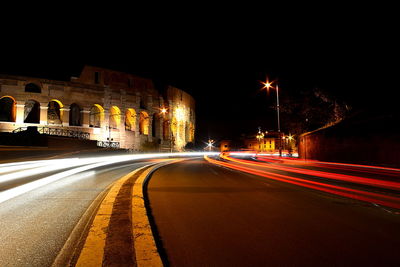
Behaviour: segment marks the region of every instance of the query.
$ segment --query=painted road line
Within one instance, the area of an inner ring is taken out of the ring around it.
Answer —
[[[117,181],[115,183],[107,194],[102,202],[90,228],[88,235],[84,244],[81,252],[77,261],[76,266],[86,267],[89,266],[102,266],[105,245],[107,234],[108,227],[112,213],[113,207],[114,202],[123,184],[130,178],[135,174],[141,170],[153,164],[149,164],[130,173],[126,175]]]
[[[80,240],[84,240],[83,239],[90,228],[91,220],[95,215],[97,211],[103,200],[109,191],[113,184],[110,184],[105,190],[98,195],[90,205],[78,222],[75,226],[70,235],[51,266],[51,267],[66,266],[73,266],[72,261],[73,263],[74,257],[78,257],[81,250],[81,247],[78,245]]]
[[[144,188],[147,181],[153,172],[159,168],[169,164],[178,162],[183,160],[173,160],[175,161],[159,164],[158,164],[144,171],[138,178],[133,186],[132,209],[133,236],[136,261],[138,267],[153,266],[163,266],[163,263],[157,249],[154,237],[149,220],[144,198]]]

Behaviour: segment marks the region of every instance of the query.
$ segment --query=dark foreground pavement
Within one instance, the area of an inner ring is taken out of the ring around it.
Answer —
[[[95,168],[74,174],[11,199],[0,204],[0,266],[36,266],[40,267],[51,266],[61,253],[67,257],[60,260],[55,266],[66,266],[63,261],[67,262],[69,256],[75,253],[75,245],[79,243],[80,235],[91,218],[93,213],[102,200],[100,196],[105,194],[110,184],[136,169],[149,163],[132,161],[114,164]],[[29,181],[39,180],[50,175],[46,173],[41,176],[30,177]],[[8,189],[3,189],[0,181],[0,192]],[[69,239],[71,246],[65,246]],[[12,186],[21,185],[17,183]]]
[[[117,150],[101,148],[87,149],[78,150],[78,149],[45,148],[39,147],[20,147],[0,146],[0,164],[5,163],[9,163],[26,161],[39,160],[53,159],[62,158],[81,157],[104,156],[110,156],[114,155],[127,154],[127,152],[123,150]]]
[[[249,174],[242,173],[213,165],[199,159],[170,165],[162,168],[155,172],[148,185],[148,197],[159,240],[167,263],[172,266],[400,266],[400,215],[375,206],[371,204],[335,196]]]

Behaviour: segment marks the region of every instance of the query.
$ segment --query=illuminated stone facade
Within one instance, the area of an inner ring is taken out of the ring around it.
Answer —
[[[0,75],[0,132],[10,132],[20,127],[33,126],[45,126],[56,128],[69,129],[89,133],[91,140],[119,142],[121,148],[132,149],[136,151],[142,151],[149,147],[156,147],[163,151],[182,151],[186,143],[194,141],[195,123],[195,101],[189,94],[177,88],[169,86],[164,92],[157,92],[151,80],[116,71],[89,66],[85,66],[79,77],[72,77],[70,82],[5,75]],[[166,108],[167,112],[162,113],[161,108]]]

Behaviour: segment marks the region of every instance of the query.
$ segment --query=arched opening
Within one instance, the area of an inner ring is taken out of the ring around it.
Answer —
[[[132,131],[134,131],[136,126],[136,113],[134,109],[132,108],[128,108],[125,113],[125,130]]]
[[[47,118],[48,124],[61,124],[62,122],[62,114],[61,109],[63,106],[63,104],[58,100],[51,100],[48,105]]]
[[[139,130],[140,134],[147,135],[149,134],[149,116],[146,111],[141,111],[143,112],[140,112],[139,126]]]
[[[173,117],[171,123],[170,128],[172,140],[175,140],[176,139],[178,126],[177,121],[175,117]]]
[[[33,83],[29,83],[27,84],[26,84],[25,88],[25,92],[40,93],[41,93],[41,89],[40,86],[36,85],[38,84]]]
[[[16,116],[16,103],[15,99],[9,96],[5,96],[0,98],[0,121],[13,122],[15,122]]]
[[[70,105],[69,121],[69,125],[72,126],[81,126],[81,109],[79,105],[75,103],[74,103]]]
[[[89,117],[89,126],[91,127],[100,128],[104,118],[104,108],[101,106],[97,104],[94,104],[90,110]]]
[[[195,129],[193,122],[190,122],[189,131],[189,140],[187,141],[192,142],[194,141]]]
[[[109,127],[115,129],[117,129],[119,127],[121,120],[121,114],[120,109],[116,106],[112,106],[110,110],[109,121]]]
[[[152,125],[152,136],[158,138],[160,138],[160,119],[159,114],[155,113],[153,116]]]
[[[165,120],[163,123],[163,139],[166,140],[170,140],[170,122],[169,120]]]
[[[29,100],[25,103],[24,112],[24,123],[40,123],[40,103],[34,100]]]
[[[185,125],[185,142],[189,142],[191,141],[190,138],[190,129],[189,122],[186,122]]]

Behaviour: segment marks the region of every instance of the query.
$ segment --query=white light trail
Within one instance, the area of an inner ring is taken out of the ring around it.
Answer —
[[[20,170],[45,166],[62,161],[64,159],[56,159],[52,160],[42,160],[36,161],[20,162],[12,163],[0,164],[0,173],[5,173]]]
[[[0,173],[9,172],[13,170],[11,167],[15,167],[18,169],[23,169],[30,168],[26,170],[3,175],[0,175],[0,183],[3,182],[30,176],[68,168],[74,168],[69,170],[46,177],[34,181],[0,192],[0,203],[56,181],[68,177],[77,173],[104,166],[116,163],[143,159],[179,157],[195,157],[207,155],[218,155],[218,152],[184,152],[182,153],[167,153],[145,154],[122,155],[116,156],[108,156],[84,158],[72,158],[68,159],[46,160],[15,163],[0,164]]]
[[[0,192],[0,203],[1,203],[10,199],[18,196],[30,191],[61,179],[72,175],[81,172],[94,168],[106,165],[109,163],[97,163],[95,164],[89,165],[77,168],[76,168],[43,178],[20,186],[15,187],[6,191]]]
[[[64,159],[66,160],[61,160],[57,162],[52,162],[47,164],[41,163],[36,166],[42,166],[39,167],[32,166],[33,164],[27,166],[28,169],[22,171],[14,172],[0,176],[0,184],[6,182],[22,178],[36,175],[50,172],[63,169],[79,166],[92,163],[95,161],[92,159],[88,160],[74,159]],[[18,167],[21,169],[21,166]]]

